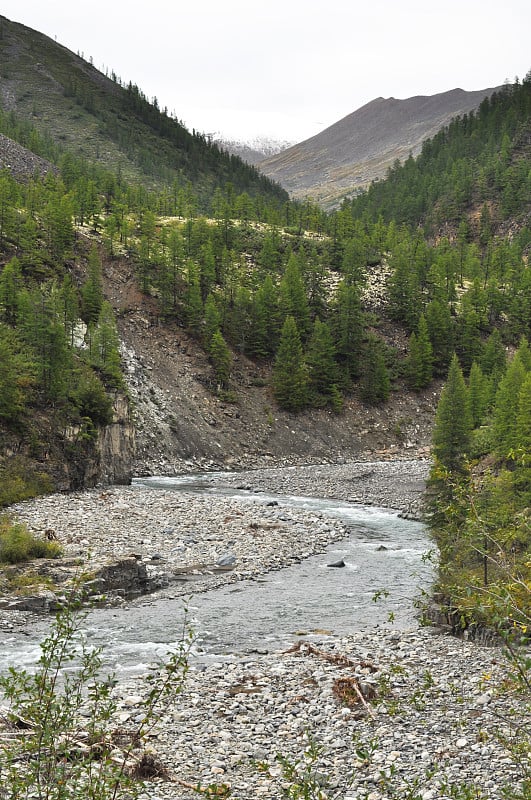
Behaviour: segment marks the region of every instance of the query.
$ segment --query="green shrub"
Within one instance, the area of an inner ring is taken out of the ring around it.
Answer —
[[[102,675],[102,650],[92,647],[83,635],[83,625],[86,615],[79,607],[82,598],[59,610],[49,635],[41,642],[41,655],[34,674],[12,665],[6,675],[0,675],[0,688],[12,728],[10,735],[0,738],[0,798],[54,800],[134,800],[147,794],[142,777],[165,774],[164,768],[147,749],[153,727],[157,719],[174,705],[183,688],[188,668],[188,657],[193,637],[186,621],[177,647],[152,677],[138,717],[117,729],[115,716],[119,707],[112,690],[111,676]]]
[[[54,488],[51,477],[43,472],[36,472],[20,458],[16,458],[9,461],[7,465],[0,469],[0,508],[28,499],[53,492]]]
[[[0,563],[13,564],[24,562],[36,558],[58,558],[62,553],[62,549],[57,542],[44,540],[33,536],[23,524],[10,522],[9,517],[5,516],[0,519]]]

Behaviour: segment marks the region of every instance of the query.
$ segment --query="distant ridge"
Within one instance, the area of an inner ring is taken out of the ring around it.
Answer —
[[[294,145],[294,141],[282,141],[261,137],[249,141],[231,140],[225,139],[220,136],[214,135],[213,138],[221,148],[227,150],[230,154],[237,155],[249,164],[256,165],[265,159],[275,155],[284,150]]]
[[[383,176],[396,159],[405,160],[410,154],[417,155],[424,140],[431,137],[454,117],[475,110],[483,99],[496,91],[496,87],[477,91],[468,92],[458,88],[431,96],[417,96],[406,99],[377,98],[335,123],[320,133],[276,155],[259,162],[259,168],[269,177],[280,183],[295,198],[312,197],[324,206],[333,206],[346,196],[352,195],[375,179]]]

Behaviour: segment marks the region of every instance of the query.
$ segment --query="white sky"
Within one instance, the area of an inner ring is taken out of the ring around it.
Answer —
[[[112,70],[124,80],[136,83],[150,99],[155,97],[191,129],[242,139],[264,136],[296,142],[306,139],[378,96],[404,98],[416,95],[433,94],[458,87],[468,90],[482,89],[524,77],[531,68],[531,2],[527,0],[449,0],[434,2],[427,0],[267,0],[117,0],[91,0],[81,3],[65,0],[0,0],[0,14],[47,34],[73,51],[93,58],[95,67]]]

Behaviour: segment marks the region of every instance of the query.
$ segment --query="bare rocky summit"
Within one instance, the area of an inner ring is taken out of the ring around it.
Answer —
[[[469,92],[458,88],[431,96],[419,96],[401,99],[379,97],[350,114],[315,136],[260,162],[258,166],[269,177],[277,181],[296,198],[310,197],[326,206],[334,206],[343,198],[366,186],[375,179],[382,177],[398,158],[401,162],[411,154],[416,155],[420,152],[423,141],[433,136],[453,118],[476,109],[484,98],[491,95],[497,89],[493,88]]]

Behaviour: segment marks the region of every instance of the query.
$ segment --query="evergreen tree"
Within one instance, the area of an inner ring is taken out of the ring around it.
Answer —
[[[488,338],[483,349],[480,362],[481,368],[485,374],[495,376],[497,383],[504,372],[506,368],[506,354],[499,330],[495,329]]]
[[[292,411],[298,411],[306,406],[308,399],[308,373],[303,358],[303,353],[301,341],[295,320],[292,316],[287,316],[283,326],[279,346],[275,360],[272,378],[274,396],[280,407]]]
[[[337,388],[339,375],[337,364],[335,360],[335,346],[328,325],[316,318],[311,338],[310,337],[305,359],[308,370],[310,392],[314,395],[315,401],[319,405],[319,397],[329,399]]]
[[[21,293],[20,316],[20,324],[23,337],[35,355],[36,378],[45,398],[53,402],[63,400],[66,396],[72,368],[72,353],[68,346],[64,328],[56,313],[55,306],[48,294],[37,288],[32,292]]]
[[[187,327],[197,336],[200,332],[203,315],[203,305],[202,301],[199,274],[199,270],[196,264],[192,261],[188,259],[187,278],[187,285],[184,298],[185,308],[185,316]]]
[[[529,508],[531,501],[531,388],[531,372],[529,372],[524,379],[519,393],[516,426],[516,438],[518,446],[513,455],[515,462],[515,487],[522,494],[521,506]]]
[[[477,362],[473,362],[470,372],[468,385],[469,389],[469,403],[473,426],[475,429],[483,423],[489,402],[490,394],[490,382],[487,376],[485,376]]]
[[[447,302],[440,297],[436,296],[428,305],[425,313],[425,317],[433,353],[433,370],[435,375],[440,376],[446,375],[453,352],[454,348],[454,323]]]
[[[382,341],[377,337],[372,335],[368,338],[365,348],[363,358],[363,372],[360,384],[360,392],[363,401],[371,405],[377,405],[387,402],[390,391],[390,379],[388,371]]]
[[[74,340],[76,328],[78,324],[80,315],[78,294],[73,282],[71,275],[67,274],[64,278],[57,295],[57,312],[62,322],[70,348],[74,348]]]
[[[519,446],[517,424],[519,393],[526,376],[526,371],[519,352],[517,351],[500,382],[496,393],[493,414],[493,430],[496,449],[501,456],[506,457]]]
[[[216,266],[215,257],[211,241],[209,239],[200,249],[199,264],[200,262],[200,274],[201,296],[204,301],[206,298],[216,283]]]
[[[23,285],[20,263],[17,258],[13,258],[4,266],[0,276],[0,319],[10,325],[15,325],[18,317],[19,295]]]
[[[17,419],[24,410],[28,399],[28,390],[33,381],[33,372],[30,361],[22,353],[14,331],[0,321],[0,420],[8,423]]]
[[[333,313],[331,322],[338,360],[345,373],[347,383],[352,378],[358,377],[360,373],[360,359],[362,347],[363,325],[363,318],[359,290],[356,286],[344,280],[338,286],[332,309]]]
[[[96,324],[99,317],[104,297],[103,292],[103,286],[101,262],[96,245],[93,246],[90,251],[88,261],[88,273],[86,281],[81,288],[82,306],[82,318],[87,325],[92,325]]]
[[[470,436],[472,429],[472,420],[470,412],[467,389],[459,362],[455,354],[451,362],[446,383],[442,391],[437,408],[433,437],[434,453],[439,463],[452,472],[462,472],[464,465],[464,459],[470,445]]]
[[[308,302],[305,288],[302,280],[297,257],[292,253],[289,257],[285,272],[280,284],[280,304],[281,310],[284,316],[292,316],[296,322],[297,328],[302,339],[305,339],[310,329],[310,316]]]
[[[92,363],[100,369],[107,383],[114,388],[119,388],[123,382],[119,350],[120,342],[113,311],[109,302],[103,301],[97,324],[90,338],[90,358]]]
[[[409,355],[406,366],[406,372],[408,383],[415,391],[419,391],[429,385],[432,379],[433,367],[433,352],[428,332],[427,324],[424,315],[421,315],[418,326],[417,334],[412,333],[409,342]]]
[[[255,293],[253,299],[253,307],[251,317],[251,326],[248,345],[248,352],[253,356],[260,358],[271,356],[275,353],[279,338],[279,326],[278,293],[271,276],[267,275],[259,289]]]
[[[204,315],[205,323],[203,340],[206,349],[209,353],[213,335],[220,330],[221,316],[217,306],[217,304],[213,295],[209,294],[205,303]]]
[[[231,367],[232,365],[232,357],[229,349],[220,331],[218,330],[213,333],[210,345],[210,357],[215,373],[215,379],[219,389],[227,389],[229,385]]]

